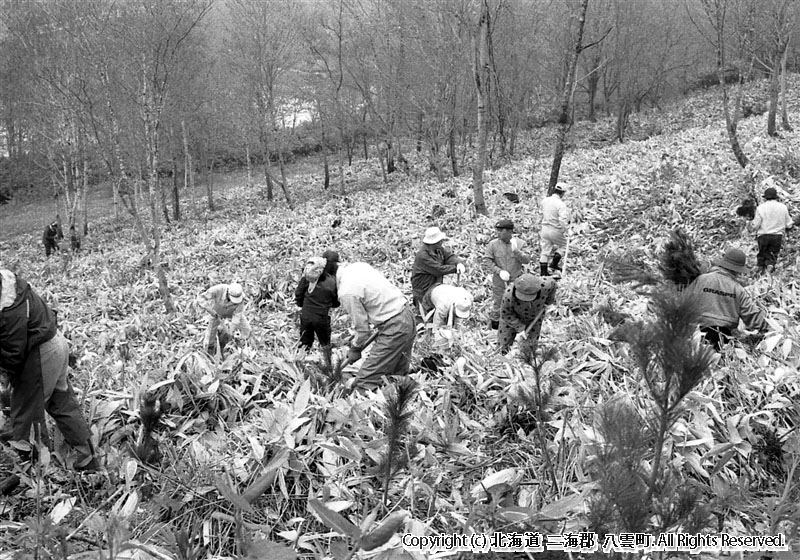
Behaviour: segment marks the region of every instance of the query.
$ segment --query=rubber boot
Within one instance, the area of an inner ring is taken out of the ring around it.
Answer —
[[[321,346],[322,358],[322,371],[325,373],[330,373],[332,370],[332,349],[331,345]]]
[[[548,265],[547,263],[540,263],[540,275],[544,277],[545,276],[549,276]]]
[[[555,270],[561,270],[560,261],[561,263],[562,256],[561,254],[556,252],[553,256],[550,265],[551,268]]]

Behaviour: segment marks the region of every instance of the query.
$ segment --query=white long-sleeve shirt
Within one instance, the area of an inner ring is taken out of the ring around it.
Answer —
[[[793,227],[793,222],[790,216],[786,205],[776,200],[767,200],[758,206],[751,227],[757,231],[756,236],[771,234],[783,235],[785,230]]]
[[[550,226],[563,231],[569,226],[570,214],[568,208],[560,196],[554,193],[543,200],[542,205],[542,226]]]
[[[352,344],[357,347],[363,347],[370,334],[370,324],[379,325],[401,313],[407,302],[402,292],[395,286],[380,272],[367,263],[359,262],[340,267],[337,273],[338,296],[342,307],[350,316],[356,336]]]

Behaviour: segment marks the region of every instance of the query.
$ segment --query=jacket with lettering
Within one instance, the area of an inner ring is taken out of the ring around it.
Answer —
[[[753,299],[740,283],[736,280],[732,273],[720,267],[715,266],[707,273],[701,275],[686,288],[685,295],[696,298],[698,311],[700,318],[700,327],[726,327],[733,328],[737,327],[740,318],[749,329],[764,331],[768,328],[763,312],[758,308]]]
[[[32,351],[41,344],[55,337],[57,327],[54,313],[24,279],[7,270],[0,270],[0,367],[8,371],[14,377],[23,372],[26,360]]]

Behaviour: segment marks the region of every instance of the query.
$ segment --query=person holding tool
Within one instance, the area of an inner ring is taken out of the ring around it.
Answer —
[[[523,272],[523,265],[528,264],[531,260],[530,256],[523,254],[524,241],[514,236],[514,223],[506,218],[496,222],[495,228],[498,236],[487,244],[484,260],[492,271],[492,282],[493,306],[489,316],[491,329],[497,329],[499,325],[501,302],[509,282],[515,281]]]
[[[433,287],[442,284],[444,275],[456,273],[460,275],[466,271],[462,260],[449,249],[443,246],[447,236],[437,227],[430,227],[425,232],[422,245],[416,254],[411,277],[414,307],[421,310],[423,316],[433,308],[430,298],[430,293]]]
[[[347,362],[352,363],[360,360],[362,351],[374,337],[374,342],[368,356],[360,368],[355,383],[360,386],[379,385],[383,376],[407,375],[409,371],[412,350],[416,332],[413,313],[402,292],[381,273],[367,263],[357,262],[339,268],[337,274],[338,296],[343,310],[350,316],[355,334],[347,355]]]
[[[537,346],[546,307],[555,302],[556,284],[554,279],[548,277],[540,278],[527,273],[520,276],[517,281],[506,289],[502,299],[500,320],[497,338],[498,351],[503,354],[508,353],[518,334],[523,340],[527,339],[534,350]]]

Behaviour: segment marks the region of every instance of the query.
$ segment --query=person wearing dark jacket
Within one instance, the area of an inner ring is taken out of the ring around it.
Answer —
[[[45,227],[42,239],[46,255],[48,257],[53,253],[59,251],[58,240],[63,239],[63,234],[57,220]]]
[[[429,227],[425,233],[422,246],[416,254],[411,277],[413,304],[416,310],[421,304],[423,313],[429,312],[433,307],[430,298],[430,291],[435,286],[441,284],[445,275],[465,272],[465,267],[462,260],[451,251],[443,246],[446,236],[438,227]]]
[[[696,300],[700,329],[706,341],[717,349],[729,338],[741,319],[747,327],[762,333],[769,329],[763,313],[757,306],[752,298],[737,279],[739,274],[747,271],[745,254],[740,249],[730,249],[720,258],[714,261],[710,272],[698,276],[686,289],[684,293]]]
[[[336,269],[335,262],[330,259],[318,257],[310,257],[307,262],[301,278],[295,291],[296,306],[301,307],[300,322],[300,345],[307,350],[311,350],[315,334],[321,347],[323,358],[323,368],[327,370],[331,369],[331,325],[329,313],[329,308],[341,306],[338,299],[335,273]],[[331,269],[334,275],[325,271]],[[329,266],[330,262],[334,262],[334,267]]]
[[[32,430],[34,439],[46,445],[50,443],[45,418],[45,410],[52,417],[65,439],[75,450],[77,456],[72,466],[77,470],[96,470],[97,464],[92,445],[90,429],[80,409],[67,373],[69,355],[68,342],[58,330],[54,313],[24,279],[8,270],[0,269],[0,368],[6,372],[11,388],[11,401],[10,412],[12,428],[11,437],[19,441],[29,441]]]

